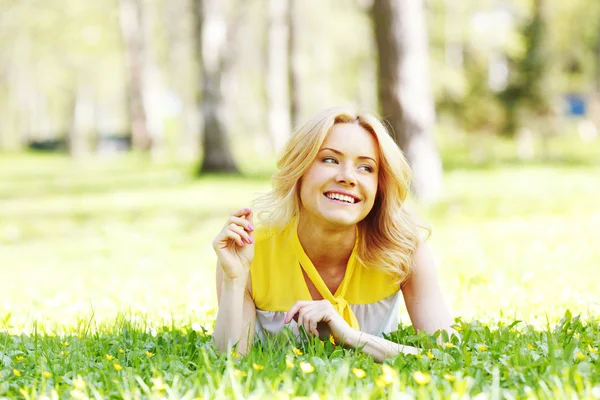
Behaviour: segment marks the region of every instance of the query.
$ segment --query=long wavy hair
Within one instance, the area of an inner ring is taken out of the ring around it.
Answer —
[[[271,229],[284,228],[299,216],[301,208],[299,189],[299,182],[314,161],[327,135],[336,123],[356,123],[374,136],[378,144],[380,163],[378,178],[378,189],[372,210],[358,225],[359,238],[357,252],[358,260],[364,265],[371,268],[378,268],[393,275],[399,284],[405,281],[412,269],[412,256],[418,246],[417,223],[404,206],[410,188],[411,169],[402,152],[392,138],[380,119],[375,114],[342,107],[335,107],[321,112],[296,130],[290,138],[277,162],[277,171],[272,178],[272,191],[256,199],[253,204],[259,222]]]

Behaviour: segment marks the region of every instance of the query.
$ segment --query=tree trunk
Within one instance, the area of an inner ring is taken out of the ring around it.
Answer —
[[[144,56],[144,34],[142,20],[142,0],[119,0],[119,13],[121,29],[124,43],[128,67],[127,98],[128,104],[128,109],[131,125],[132,145],[134,149],[144,152],[148,152],[152,148],[152,143],[148,128],[143,90],[144,90],[143,64]]]
[[[300,90],[299,86],[300,76],[297,55],[297,40],[296,36],[298,27],[298,9],[296,0],[288,0],[289,2],[287,16],[288,46],[287,45],[288,57],[288,72],[289,90],[290,94],[289,98],[290,104],[290,123],[292,128],[296,127],[298,123],[298,118],[300,106]]]
[[[268,60],[267,83],[268,115],[268,128],[274,150],[278,152],[283,148],[289,137],[291,129],[290,112],[290,94],[289,85],[288,46],[289,30],[286,17],[289,12],[289,0],[269,0],[268,5],[269,10],[268,37]]]
[[[378,52],[378,94],[382,115],[389,121],[394,137],[406,156],[413,170],[412,191],[421,202],[432,202],[440,198],[442,193],[443,174],[441,160],[433,138],[434,121],[435,117],[432,92],[430,86],[428,46],[423,0],[374,0],[372,15]]]
[[[238,172],[226,133],[224,118],[224,105],[221,81],[227,29],[226,23],[221,13],[221,0],[194,0],[196,23],[196,41],[197,55],[202,73],[201,107],[203,119],[203,143],[204,157],[199,172]]]
[[[87,155],[89,151],[86,125],[87,113],[90,106],[89,91],[82,82],[80,82],[74,86],[72,96],[70,123],[69,123],[67,135],[67,144],[69,155],[74,158],[82,158]]]

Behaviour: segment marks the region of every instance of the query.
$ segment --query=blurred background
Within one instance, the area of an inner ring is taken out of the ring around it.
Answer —
[[[257,194],[268,190],[277,155],[294,127],[332,105],[353,104],[381,114],[415,170],[411,205],[432,225],[431,243],[445,294],[456,316],[494,320],[521,318],[541,324],[566,312],[598,315],[600,305],[596,292],[600,254],[600,137],[600,3],[596,0],[275,0],[95,0],[0,0],[0,321],[8,332],[28,331],[37,323],[49,330],[75,329],[83,320],[110,325],[119,316],[139,318],[150,325],[200,323],[210,328],[215,317],[214,255],[210,244],[231,211],[248,205]]]

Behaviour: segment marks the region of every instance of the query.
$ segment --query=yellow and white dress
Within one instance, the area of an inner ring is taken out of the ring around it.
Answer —
[[[284,329],[284,316],[297,300],[313,300],[305,281],[302,270],[324,298],[330,301],[341,316],[354,328],[370,334],[379,336],[396,330],[399,322],[399,307],[403,303],[400,288],[391,275],[375,268],[369,268],[360,263],[356,257],[358,238],[348,262],[344,278],[335,293],[331,293],[311,261],[304,251],[297,234],[297,223],[292,223],[282,230],[269,230],[259,227],[255,233],[255,256],[251,266],[252,294],[256,308],[256,327],[255,331],[259,338],[264,338],[264,332],[276,333]],[[297,336],[299,328],[294,320],[287,325]]]

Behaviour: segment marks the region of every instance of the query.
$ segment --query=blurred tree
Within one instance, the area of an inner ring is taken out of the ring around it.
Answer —
[[[227,56],[225,48],[227,33],[227,25],[221,10],[221,0],[194,0],[194,5],[196,29],[196,43],[197,55],[202,73],[202,90],[198,97],[203,117],[203,147],[204,157],[198,173],[213,172],[238,172],[232,153],[226,131],[222,87],[222,74]]]
[[[268,0],[268,7],[269,20],[268,27],[268,67],[266,73],[267,77],[268,128],[273,148],[277,153],[283,148],[290,135],[291,128],[290,113],[291,109],[290,102],[289,72],[290,54],[288,49],[290,33],[289,21],[290,7],[289,0]]]
[[[146,45],[142,19],[144,14],[142,0],[119,0],[119,10],[120,22],[128,65],[127,99],[130,122],[133,148],[143,152],[147,152],[151,149],[152,143],[148,128],[146,108],[144,102],[144,83],[143,70],[144,54]]]
[[[289,2],[287,16],[288,42],[287,50],[288,52],[288,74],[290,98],[290,115],[291,127],[293,128],[297,125],[299,112],[300,102],[299,86],[300,76],[298,61],[298,46],[296,37],[299,23],[298,19],[297,0],[286,0]]]
[[[530,116],[543,117],[552,114],[552,100],[554,96],[550,73],[554,62],[549,41],[548,28],[548,6],[546,0],[533,0],[533,16],[524,27],[522,34],[524,46],[524,50],[521,57],[515,57],[510,60],[511,66],[509,84],[499,95],[506,110],[506,124],[503,133],[513,136],[523,124],[523,116]]]
[[[418,199],[424,202],[433,202],[442,196],[442,163],[433,138],[434,116],[433,100],[429,80],[429,59],[423,0],[374,0],[372,14],[378,51],[379,71],[378,93],[382,115],[389,121],[393,135],[406,156],[413,170],[413,180],[412,189]]]

